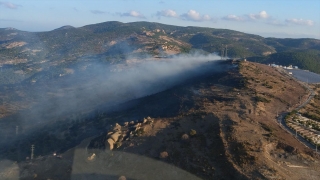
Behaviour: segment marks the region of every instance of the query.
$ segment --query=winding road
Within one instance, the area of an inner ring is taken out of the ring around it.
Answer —
[[[305,139],[300,135],[298,134],[292,129],[288,127],[285,121],[285,118],[288,113],[288,112],[284,113],[283,113],[278,116],[277,120],[281,127],[291,134],[292,135],[299,141],[305,145],[307,147],[311,148],[312,150],[316,150],[316,146]],[[307,100],[300,105],[296,108],[295,109],[296,111],[300,111],[299,110],[307,105],[315,95],[315,92],[305,83],[301,82],[297,80],[296,80],[298,83],[305,87],[309,90],[310,94]],[[319,149],[317,153],[320,154]]]

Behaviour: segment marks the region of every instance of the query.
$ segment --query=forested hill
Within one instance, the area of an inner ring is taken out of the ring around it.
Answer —
[[[302,69],[306,69],[317,73],[320,73],[320,51],[315,49],[309,49],[303,50],[299,49],[299,50],[292,51],[294,50],[275,53],[265,57],[250,57],[249,60],[268,64],[274,63],[276,64],[287,65],[292,64],[290,65],[295,65]]]
[[[7,83],[13,83],[18,82],[37,73],[41,73],[49,68],[54,69],[56,73],[61,73],[59,70],[75,64],[93,60],[108,63],[118,63],[129,57],[138,57],[138,58],[170,55],[174,54],[187,53],[196,49],[200,49],[205,53],[216,53],[221,55],[223,49],[227,47],[227,55],[231,58],[247,58],[251,60],[263,62],[276,62],[282,65],[297,65],[315,72],[320,73],[319,64],[320,40],[314,39],[292,39],[264,38],[260,36],[231,30],[197,27],[184,27],[148,22],[140,22],[124,23],[112,21],[77,28],[70,26],[65,26],[46,32],[30,32],[22,31],[12,28],[0,28],[0,65],[4,71],[1,72],[10,76]]]

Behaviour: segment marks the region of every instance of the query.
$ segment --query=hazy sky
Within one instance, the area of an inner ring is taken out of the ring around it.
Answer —
[[[71,25],[76,27],[80,27],[85,25],[109,21],[131,22],[136,21],[145,21],[184,26],[197,26],[229,29],[261,35],[265,37],[310,37],[320,39],[320,0],[7,0],[0,0],[0,28],[13,27],[21,30],[32,31],[47,31],[55,29],[64,25]]]

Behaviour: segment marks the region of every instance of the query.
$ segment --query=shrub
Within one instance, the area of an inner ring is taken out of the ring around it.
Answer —
[[[320,121],[320,117],[314,114],[310,114],[308,111],[307,113],[303,113],[302,115],[308,118],[316,121]]]
[[[185,141],[189,139],[189,135],[187,134],[183,134],[181,138],[181,139]]]
[[[269,103],[271,101],[265,98],[260,96],[256,96],[256,101],[259,102]]]
[[[160,158],[164,159],[168,157],[168,155],[169,157],[168,152],[164,151],[160,153]]]
[[[121,147],[122,143],[120,142],[116,142],[115,145],[116,149],[117,148]]]
[[[137,130],[137,132],[136,130],[134,134],[137,136],[140,136],[144,134],[144,130],[145,129],[141,128]]]
[[[191,129],[189,134],[192,136],[195,136],[197,134],[196,131],[197,130]]]
[[[272,131],[272,128],[271,128],[265,124],[263,123],[261,123],[261,127],[265,130],[272,133],[273,129]]]

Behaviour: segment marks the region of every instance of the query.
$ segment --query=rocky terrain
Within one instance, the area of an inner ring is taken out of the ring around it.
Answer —
[[[219,74],[209,74],[180,86],[142,99],[133,107],[118,113],[118,123],[108,127],[109,130],[101,135],[84,140],[80,145],[61,154],[57,157],[52,156],[37,157],[34,161],[15,164],[8,162],[12,166],[0,175],[4,176],[13,176],[19,174],[21,179],[117,179],[121,176],[131,179],[270,179],[316,179],[320,178],[319,156],[299,142],[291,135],[281,128],[276,120],[276,116],[281,113],[290,111],[299,105],[299,95],[304,100],[309,96],[308,91],[302,86],[289,76],[285,76],[272,67],[255,63],[245,62],[240,62],[235,69]],[[139,113],[143,118],[136,118]]]

